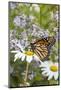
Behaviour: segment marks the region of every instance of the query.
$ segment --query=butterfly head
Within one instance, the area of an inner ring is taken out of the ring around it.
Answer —
[[[34,44],[32,43],[30,43],[32,50],[36,49],[35,48]]]

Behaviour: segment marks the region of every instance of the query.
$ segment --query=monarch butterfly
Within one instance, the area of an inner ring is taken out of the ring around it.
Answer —
[[[31,47],[33,51],[41,60],[45,60],[47,56],[48,58],[50,51],[50,50],[53,45],[54,45],[56,40],[55,41],[55,37],[48,37],[40,39],[33,43],[30,43]]]

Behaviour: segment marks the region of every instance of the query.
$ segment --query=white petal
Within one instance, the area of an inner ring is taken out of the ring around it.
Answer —
[[[46,73],[45,76],[48,76],[52,73],[50,71]]]
[[[15,57],[14,62],[18,59],[18,55],[16,53]]]
[[[16,54],[15,55],[14,63],[18,58],[21,58],[23,54],[20,52]]]
[[[48,78],[48,80],[52,79],[53,75],[53,73],[51,73]]]
[[[54,64],[51,62],[53,61],[45,61],[44,64],[49,67]]]
[[[47,70],[47,68],[41,68],[42,71]]]
[[[11,53],[18,53],[20,51],[17,50],[15,51],[11,51]]]
[[[44,63],[43,63],[39,65],[41,66],[39,67],[44,67]]]
[[[14,60],[14,62],[18,59],[17,56]]]
[[[46,67],[49,67],[50,63],[51,65],[50,61],[45,61],[44,63]]]
[[[22,53],[19,55],[19,58],[21,58],[26,55]]]
[[[32,56],[27,56],[26,59],[26,61],[30,63],[32,60]]]
[[[40,67],[44,67],[45,68],[49,67],[49,66],[45,64],[41,64]]]
[[[44,61],[44,64],[48,64],[50,62],[48,61]]]
[[[21,52],[17,52],[19,53],[15,54],[15,58],[23,55],[22,54]]]
[[[40,69],[44,72],[42,72],[43,75],[45,71],[46,73],[45,74],[47,77],[50,73],[50,70],[46,68],[45,68]]]
[[[48,73],[46,71],[46,70],[41,73],[43,74]]]
[[[25,58],[25,55],[23,55],[21,59],[23,62]]]
[[[51,61],[47,61],[43,62],[40,66],[41,67],[49,67],[53,64],[52,63]]]
[[[58,78],[58,72],[54,73],[54,79],[57,80]]]
[[[48,61],[44,61],[46,62],[41,63],[40,67],[48,67]]]

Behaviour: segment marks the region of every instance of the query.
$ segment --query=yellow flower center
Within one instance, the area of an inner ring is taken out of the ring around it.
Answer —
[[[58,71],[58,67],[54,65],[53,64],[50,68],[50,70],[54,72]]]
[[[25,51],[24,55],[25,54],[29,56],[33,56],[35,54],[31,51]]]

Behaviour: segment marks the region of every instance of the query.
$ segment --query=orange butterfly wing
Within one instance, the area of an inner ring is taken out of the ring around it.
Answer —
[[[42,60],[44,60],[49,54],[48,46],[52,46],[55,42],[55,41],[54,37],[50,37],[46,38],[43,38],[39,40],[35,41],[37,42],[31,43],[31,47],[35,54]]]

